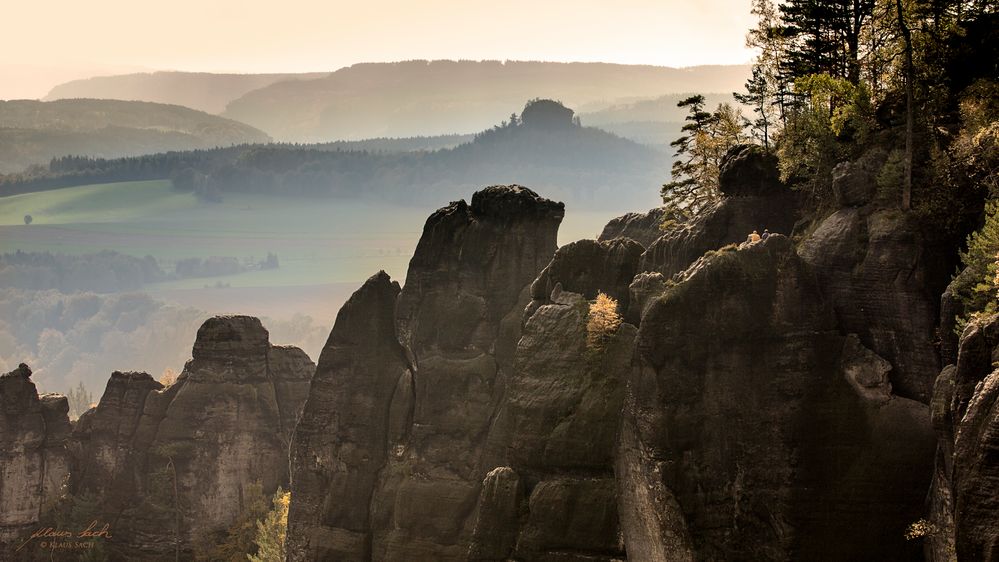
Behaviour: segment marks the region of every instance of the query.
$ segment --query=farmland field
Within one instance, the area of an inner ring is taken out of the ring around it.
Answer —
[[[279,256],[279,270],[251,271],[232,276],[176,280],[147,286],[146,291],[160,299],[215,313],[243,313],[281,318],[299,314],[311,315],[319,324],[330,326],[340,305],[363,280],[382,268],[401,283],[424,222],[434,208],[405,207],[398,205],[345,200],[274,197],[265,195],[227,194],[222,203],[203,203],[190,194],[173,191],[169,181],[145,181],[84,186],[0,198],[0,254],[17,250],[75,254],[112,250],[139,257],[151,255],[169,272],[177,260],[192,257],[231,256],[243,260],[261,260],[270,252]],[[622,211],[574,213],[569,209],[560,234],[560,243],[596,235],[605,222]],[[34,219],[30,225],[23,224],[27,213]]]

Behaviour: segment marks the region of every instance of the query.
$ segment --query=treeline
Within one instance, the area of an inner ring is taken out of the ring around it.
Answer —
[[[718,163],[727,148],[751,139],[778,158],[782,181],[805,193],[817,213],[834,205],[833,172],[837,165],[877,152],[887,156],[876,160],[879,195],[916,216],[939,239],[961,238],[980,217],[982,202],[996,184],[994,171],[999,165],[999,127],[999,4],[982,0],[752,0],[752,10],[759,22],[748,34],[747,44],[760,52],[744,90],[733,97],[752,112],[742,117],[721,106],[712,111],[703,96],[693,96],[677,104],[690,109],[681,135],[672,145],[678,150],[671,180],[662,191],[667,204],[684,205],[717,195]]]
[[[33,378],[43,392],[64,392],[82,382],[87,389],[104,389],[110,372],[131,370],[148,372],[158,379],[168,368],[178,373],[190,356],[197,329],[211,315],[204,311],[167,304],[142,293],[97,294],[92,292],[26,291],[0,284],[0,372],[10,371],[22,362],[29,364],[35,372]],[[329,327],[316,324],[310,317],[298,315],[288,320],[263,319],[273,342],[299,346],[313,357],[317,357],[328,335]]]
[[[542,187],[554,186],[569,195],[603,193],[609,198],[626,191],[641,192],[653,185],[665,158],[654,150],[600,130],[580,126],[570,109],[549,100],[536,100],[524,108],[526,118],[519,116],[455,148],[432,151],[391,153],[350,150],[331,150],[329,146],[274,144],[167,153],[110,160],[74,156],[54,159],[45,170],[0,179],[0,192],[4,195],[91,183],[163,179],[172,179],[178,189],[194,192],[206,200],[218,200],[227,192],[260,193],[297,196],[375,197],[409,201],[454,197],[456,187],[505,182],[516,182]]]
[[[147,284],[186,278],[199,278],[232,275],[251,270],[277,269],[280,263],[276,254],[269,253],[263,261],[242,260],[232,257],[185,258],[177,261],[171,273],[166,272],[152,255],[139,258],[112,251],[102,251],[94,254],[78,255],[56,254],[48,252],[27,252],[19,251],[0,255],[0,286],[26,290],[54,290],[64,293],[78,292],[111,293],[141,290]]]

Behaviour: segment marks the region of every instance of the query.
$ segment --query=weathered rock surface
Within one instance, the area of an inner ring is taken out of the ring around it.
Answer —
[[[563,204],[550,202],[521,186],[494,186],[475,193],[470,204],[459,200],[429,217],[407,273],[407,282],[395,301],[395,332],[387,331],[393,291],[386,276],[375,276],[350,299],[350,312],[341,314],[321,358],[310,402],[295,439],[303,444],[293,459],[293,497],[307,497],[306,506],[293,508],[289,518],[289,560],[309,560],[320,551],[342,560],[465,560],[474,529],[476,505],[484,476],[501,464],[503,452],[488,446],[488,433],[496,417],[512,355],[496,351],[513,349],[519,337],[519,319],[529,299],[526,287],[550,261],[556,249],[556,231],[564,213]],[[345,422],[346,411],[355,416],[370,411],[371,420]],[[343,340],[343,333],[377,333],[377,337]],[[309,440],[320,440],[317,455],[306,458]],[[336,506],[346,497],[361,504]]]
[[[669,278],[682,271],[707,252],[746,241],[748,235],[755,230],[761,233],[767,228],[771,233],[789,234],[798,218],[796,195],[788,192],[780,192],[773,196],[759,196],[725,197],[690,223],[678,225],[667,232],[648,247],[640,262],[639,271],[658,272]]]
[[[895,209],[863,209],[841,209],[826,218],[800,246],[801,257],[816,270],[825,296],[831,301],[842,333],[857,333],[862,343],[892,364],[890,378],[896,394],[928,403],[934,381],[940,370],[940,360],[935,345],[942,279],[946,279],[945,260],[933,250],[934,246],[925,239],[912,218]]]
[[[617,498],[613,467],[624,379],[631,362],[635,327],[623,323],[600,349],[588,349],[586,327],[589,304],[580,294],[563,291],[558,285],[549,299],[528,317],[515,352],[514,365],[490,440],[503,444],[510,465],[486,477],[479,501],[477,521],[469,558],[476,560],[547,560],[551,559],[608,560],[625,558],[617,514]]]
[[[68,416],[68,402],[64,396],[52,394],[39,395],[31,377],[31,369],[23,363],[16,370],[0,376],[0,546],[3,550],[0,559],[7,559],[8,547],[14,542],[20,543],[38,524],[45,508],[57,498],[69,473],[69,459],[67,443],[71,428]]]
[[[776,155],[765,151],[762,146],[751,144],[742,144],[733,147],[724,155],[720,164],[719,177],[719,191],[728,196],[765,196],[776,195],[789,190],[779,178],[778,163]]]
[[[229,316],[211,318],[200,327],[190,360],[174,384],[166,388],[144,373],[114,373],[98,406],[83,416],[73,434],[74,463],[73,488],[75,493],[91,492],[102,498],[101,509],[115,528],[114,550],[127,558],[152,558],[173,552],[178,542],[182,552],[189,552],[196,541],[224,531],[244,507],[244,495],[259,483],[264,494],[272,494],[277,487],[288,483],[288,436],[301,410],[314,366],[299,349],[271,347],[266,330],[255,317]]]
[[[871,202],[877,197],[877,178],[887,157],[887,151],[880,149],[876,149],[867,152],[857,160],[840,162],[832,171],[832,188],[838,203],[844,207],[859,207]]]
[[[812,275],[786,238],[775,235],[763,243],[737,251],[720,252],[697,262],[665,294],[650,305],[638,334],[636,364],[628,385],[617,468],[622,528],[628,553],[642,560],[786,560],[913,559],[919,548],[903,539],[907,524],[919,518],[932,465],[933,440],[926,406],[891,394],[883,378],[884,362],[841,336]]]
[[[531,286],[532,300],[546,302],[556,285],[561,285],[563,290],[578,293],[587,299],[595,299],[598,293],[602,292],[617,300],[621,310],[627,310],[629,305],[629,287],[638,269],[640,258],[645,249],[642,245],[628,238],[617,238],[607,241],[581,240],[567,244],[558,249],[554,257]]]
[[[616,238],[629,238],[638,242],[646,248],[665,233],[661,227],[665,217],[665,208],[659,207],[644,213],[629,213],[611,220],[604,228],[598,238],[601,242]]]
[[[932,526],[928,549],[931,561],[942,561],[954,559],[990,561],[999,560],[999,428],[999,371],[994,367],[999,356],[999,316],[993,316],[970,324],[962,334],[957,363],[944,368],[936,382],[932,403],[933,421],[939,437],[937,465],[930,501],[930,522]]]
[[[288,551],[291,560],[367,560],[371,558],[371,497],[387,458],[395,453],[395,445],[404,443],[411,422],[414,396],[413,375],[395,331],[395,305],[400,289],[383,271],[368,280],[341,308],[329,339],[323,350],[292,448],[294,501],[291,505]]]
[[[164,386],[145,373],[127,372],[113,372],[109,380],[104,393],[97,406],[82,414],[74,428],[71,444],[72,456],[74,460],[71,483],[76,494],[89,493],[99,495],[106,511],[115,512],[128,508],[138,495],[136,474],[140,471],[139,458],[134,447],[134,438],[144,410],[147,398],[151,392],[162,390]]]

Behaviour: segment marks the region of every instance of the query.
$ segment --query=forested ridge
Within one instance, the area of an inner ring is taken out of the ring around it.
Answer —
[[[438,199],[451,193],[456,186],[494,181],[515,181],[550,186],[591,199],[608,198],[612,189],[636,192],[653,185],[666,156],[650,148],[594,128],[581,126],[573,111],[556,102],[538,100],[527,105],[522,115],[515,115],[457,147],[425,151],[391,152],[380,150],[343,150],[337,143],[317,145],[258,144],[110,159],[70,156],[52,159],[47,169],[0,177],[0,193],[13,194],[95,183],[171,178],[178,189],[192,191],[208,201],[218,200],[227,192],[346,197],[390,196],[403,200]]]

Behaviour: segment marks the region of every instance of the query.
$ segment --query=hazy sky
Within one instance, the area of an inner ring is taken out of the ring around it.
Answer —
[[[413,1],[359,0],[355,2],[312,0],[285,0],[266,3],[248,0],[13,0],[4,4],[4,30],[0,37],[0,98],[42,96],[55,83],[79,77],[142,70],[177,70],[243,72],[329,71],[358,62],[448,58],[517,60],[596,61],[682,66],[749,62],[751,54],[744,46],[745,32],[752,23],[748,0],[427,0]]]

